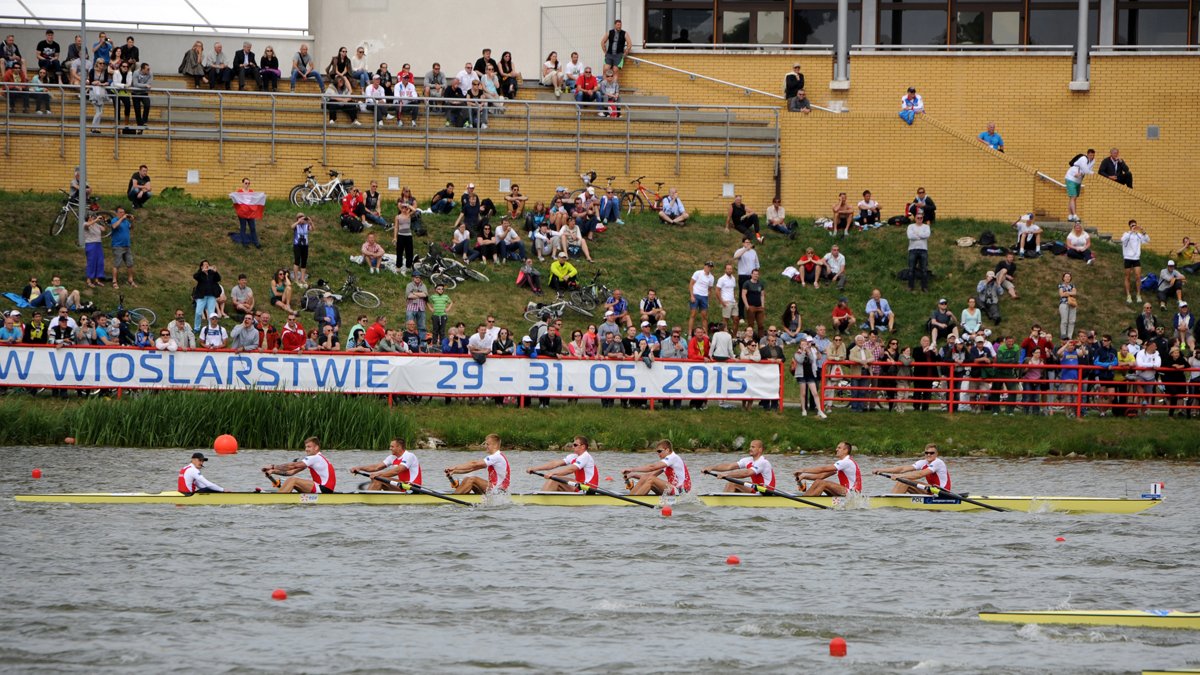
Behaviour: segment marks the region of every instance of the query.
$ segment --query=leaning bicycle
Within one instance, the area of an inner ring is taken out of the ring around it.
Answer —
[[[356,304],[365,308],[373,308],[381,306],[381,300],[377,295],[358,286],[357,278],[353,271],[345,269],[347,277],[341,288],[336,293],[324,279],[320,279],[305,291],[305,306],[319,305],[325,293],[330,293],[336,302],[340,302],[348,296]]]
[[[630,182],[634,186],[634,190],[626,193],[621,197],[622,209],[627,215],[635,212],[642,213],[647,207],[656,212],[660,210],[662,199],[660,195],[664,182],[656,182],[656,190],[651,191],[643,185],[642,180],[647,176],[641,176]]]
[[[128,311],[129,318],[136,324],[140,324],[141,320],[146,320],[150,326],[156,325],[157,317],[156,313],[151,309],[144,307],[125,308],[124,303],[124,294],[119,294],[118,299],[118,303],[113,313],[118,315],[123,311]]]
[[[78,208],[78,199],[73,200],[67,191],[59,189],[63,196],[63,202],[60,209],[50,226],[50,235],[55,236],[60,235],[68,222],[77,222]],[[101,216],[106,226],[115,216],[114,212],[100,209],[97,197],[88,197],[87,217]],[[102,237],[107,237],[111,235],[111,228],[105,227]]]
[[[592,310],[607,301],[611,294],[610,290],[606,285],[599,283],[599,278],[604,274],[604,270],[599,270],[594,273],[592,280],[588,284],[571,291],[568,296],[572,303],[587,309]]]
[[[329,171],[330,180],[325,183],[318,183],[310,165],[304,169],[306,177],[305,182],[292,188],[289,198],[292,204],[299,207],[312,206],[329,202],[340,202],[354,186],[354,180],[342,180],[340,171],[334,170]]]

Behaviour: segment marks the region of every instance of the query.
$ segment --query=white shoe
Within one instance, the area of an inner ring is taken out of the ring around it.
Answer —
[[[332,126],[336,124],[337,123],[333,120],[328,120],[328,125]]]
[[[394,115],[390,113],[389,112],[386,116],[386,119],[389,120],[396,119]]]
[[[378,127],[383,127],[384,125],[383,119],[378,122]]]
[[[807,417],[807,413],[808,414],[806,409],[802,409],[802,416]]]
[[[488,124],[484,123],[480,125],[481,130],[482,129],[486,129],[488,128]]]
[[[818,415],[819,419],[823,419],[821,420],[827,419],[827,415],[823,412],[819,410],[818,411]]]
[[[352,123],[353,126],[362,126],[360,122],[358,120],[354,120]]]
[[[410,126],[412,127],[416,127],[417,125],[414,119],[410,121]]]

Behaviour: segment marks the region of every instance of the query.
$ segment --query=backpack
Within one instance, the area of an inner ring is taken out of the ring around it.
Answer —
[[[1157,290],[1159,282],[1159,276],[1155,273],[1151,272],[1143,277],[1140,282],[1140,289],[1146,291]]]
[[[531,339],[535,348],[540,342],[540,337],[548,331],[548,324],[544,321],[540,320],[530,328],[527,334]]]
[[[887,221],[887,223],[892,226],[906,226],[912,223],[913,221],[905,215],[898,215],[890,217]]]
[[[1086,155],[1082,153],[1079,153],[1072,157],[1072,158],[1068,163],[1068,167],[1074,166],[1077,161]]]
[[[300,303],[300,310],[304,312],[316,312],[322,303],[317,294],[307,294],[302,297]]]
[[[985,230],[980,235],[977,241],[978,244],[985,247],[990,246],[994,246],[996,243],[996,236],[991,230]]]
[[[341,215],[340,226],[345,230],[352,233],[361,233],[363,230],[363,225],[360,219],[351,215]]]

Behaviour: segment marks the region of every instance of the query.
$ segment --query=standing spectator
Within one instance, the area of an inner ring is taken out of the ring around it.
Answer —
[[[1018,255],[1022,258],[1027,257],[1040,257],[1041,238],[1042,228],[1035,223],[1035,215],[1031,213],[1025,213],[1014,224],[1018,234],[1017,243]]]
[[[1068,222],[1080,222],[1077,212],[1077,199],[1080,193],[1083,181],[1085,176],[1093,173],[1095,150],[1090,148],[1085,155],[1079,155],[1073,159],[1065,176],[1066,188],[1068,199]]]
[[[397,204],[397,214],[394,218],[393,239],[397,267],[404,273],[413,269],[414,245],[412,222],[412,216],[415,211],[415,207],[398,199]]]
[[[520,72],[516,70],[512,60],[512,55],[510,51],[504,51],[498,64],[498,74],[500,78],[500,87],[502,95],[506,98],[511,100],[516,99],[519,87],[522,77]]]
[[[97,58],[94,68],[87,71],[88,98],[95,111],[90,125],[92,133],[100,134],[99,126],[103,115],[104,109],[110,98],[109,86],[111,85],[111,76],[106,67],[106,62]]]
[[[874,353],[868,345],[865,337],[861,334],[854,337],[854,345],[849,351],[848,360],[854,362],[855,366],[850,366],[848,370],[852,377],[851,410],[858,412],[867,412],[869,404],[861,399],[872,398],[873,394],[869,388],[870,363],[874,360]]]
[[[1108,157],[1102,160],[1097,172],[1101,176],[1131,189],[1133,188],[1133,180],[1132,173],[1127,164],[1120,156],[1118,148],[1112,148]]]
[[[1137,402],[1137,407],[1141,408],[1141,415],[1147,414],[1147,406],[1153,405],[1156,393],[1157,370],[1162,367],[1162,360],[1157,348],[1157,343],[1152,340],[1147,342],[1144,348],[1135,355],[1135,364],[1137,369],[1134,374],[1136,385],[1139,391]]]
[[[131,86],[132,102],[137,129],[136,134],[141,135],[148,123],[151,105],[149,93],[152,88],[154,78],[149,63],[142,62],[136,74],[134,73]]]
[[[179,74],[192,78],[194,87],[198,89],[204,84],[208,84],[209,80],[206,76],[205,66],[206,58],[204,51],[203,43],[197,40],[193,43],[192,48],[185,52],[181,63],[178,69]]]
[[[785,76],[785,95],[788,110],[794,112],[800,112],[800,95],[805,87],[805,78],[801,70],[801,64],[797,62],[793,64],[792,71]]]
[[[986,132],[981,132],[978,136],[979,140],[993,149],[1001,152],[1005,151],[1004,142],[1001,135],[996,132],[996,125],[992,122],[988,122]]]
[[[354,55],[350,60],[350,74],[353,79],[359,82],[361,89],[365,89],[371,81],[373,74],[370,70],[369,63],[364,46],[358,46]]]
[[[425,344],[426,326],[426,301],[429,295],[428,288],[423,282],[420,274],[414,270],[412,280],[405,288],[406,306],[405,316],[407,321],[415,321],[419,336],[419,348],[423,349]]]
[[[902,99],[899,115],[902,120],[907,124],[911,126],[915,119],[916,115],[925,113],[923,98],[917,93],[915,87],[909,87],[906,94]]]
[[[608,70],[613,73],[614,77],[619,79],[619,71],[623,68],[625,57],[632,47],[632,43],[628,38],[627,34],[622,28],[622,21],[618,19],[614,21],[613,28],[607,32],[601,42],[601,46],[604,53],[604,63]]]
[[[1076,217],[1075,223],[1071,232],[1067,234],[1066,241],[1067,249],[1066,254],[1068,258],[1085,260],[1087,265],[1093,264],[1095,255],[1091,248],[1092,243],[1089,233],[1083,230],[1083,226]]]
[[[45,33],[45,39],[39,42],[36,47],[38,58],[38,67],[47,71],[47,83],[59,83],[62,69],[60,45],[55,40],[55,31],[48,29]]]
[[[715,284],[715,280],[712,274],[714,263],[707,260],[703,268],[694,272],[689,281],[690,312],[688,322],[688,333],[694,335],[694,327],[696,316],[700,315],[701,327],[707,326],[708,321],[709,292]]]
[[[263,55],[260,60],[258,74],[261,81],[261,86],[264,91],[278,92],[278,83],[281,77],[281,72],[278,58],[272,46],[268,45],[265,49]]]
[[[221,277],[215,267],[211,266],[208,260],[202,260],[197,271],[193,276],[196,284],[192,294],[195,301],[195,313],[193,326],[204,327],[209,325],[209,318],[219,318],[217,311],[217,297],[221,295],[220,281]]]
[[[597,114],[601,117],[607,117],[615,119],[620,118],[620,110],[618,104],[620,100],[620,86],[613,69],[605,69],[603,80],[599,83],[599,100],[607,105],[607,109]]]
[[[1138,225],[1136,220],[1129,220],[1128,225],[1128,231],[1122,234],[1121,239],[1124,267],[1124,288],[1126,292],[1126,303],[1133,303],[1131,292],[1131,276],[1133,287],[1136,291],[1138,303],[1142,301],[1140,292],[1141,270],[1141,247],[1150,241],[1149,235]]]
[[[235,54],[232,67],[236,73],[239,85],[239,91],[245,90],[245,84],[247,76],[258,85],[259,90],[263,90],[262,81],[259,76],[259,68],[256,61],[256,57],[252,50],[252,44],[248,42],[243,42],[242,49]]]
[[[839,291],[844,291],[846,280],[846,260],[844,255],[840,251],[839,246],[835,244],[832,246],[830,251],[822,257],[823,267],[821,275],[822,279],[828,279],[834,281]]]
[[[842,231],[842,237],[848,236],[849,229],[853,221],[854,208],[848,201],[847,194],[843,192],[838,194],[838,201],[832,206],[833,220],[833,228],[831,236],[837,236],[840,227]]]
[[[915,284],[919,278],[922,292],[926,292],[928,283],[928,241],[931,235],[931,230],[929,224],[925,223],[923,212],[917,211],[914,222],[907,227],[908,249],[908,289],[915,294]]]
[[[1072,281],[1072,274],[1068,272],[1062,275],[1062,282],[1058,285],[1060,326],[1060,339],[1066,341],[1074,334],[1078,304],[1077,297],[1077,290]]]
[[[748,240],[752,238],[761,243],[763,238],[760,232],[760,223],[758,215],[749,207],[745,205],[741,195],[736,195],[727,212],[724,229],[728,232],[732,226]]]
[[[737,294],[738,304],[738,316],[745,316],[742,311],[741,288],[750,278],[752,271],[760,268],[760,261],[753,241],[749,236],[745,236],[742,241],[742,245],[733,254],[733,259],[737,266],[737,272],[738,290]]]
[[[868,319],[867,328],[872,331],[883,330],[894,332],[895,315],[888,301],[883,297],[879,288],[872,289],[871,297],[866,304],[865,311]]]
[[[670,188],[667,196],[663,198],[658,214],[661,220],[667,224],[680,225],[686,224],[690,215],[686,210],[682,201],[678,196],[677,189],[673,187]]]
[[[293,267],[292,278],[294,282],[302,288],[307,288],[307,268],[310,246],[310,237],[314,228],[314,224],[309,217],[302,213],[298,213],[295,220],[290,227],[293,231]]]
[[[229,91],[233,73],[231,65],[223,51],[223,47],[220,42],[215,42],[213,46],[213,53],[208,56],[205,61],[205,70],[209,83],[210,89],[215,89],[219,85]]]
[[[1135,322],[1137,333],[1135,338],[1142,341],[1148,340],[1155,335],[1158,324],[1158,319],[1154,316],[1152,306],[1150,302],[1143,303],[1143,311],[1136,317]]]
[[[111,89],[115,93],[114,106],[114,113],[117,125],[121,124],[122,116],[126,126],[122,129],[122,133],[133,133],[129,126],[131,112],[133,88],[135,75],[128,62],[123,61],[117,64],[112,76]]]
[[[88,218],[84,225],[84,237],[86,264],[86,276],[88,288],[94,288],[102,285],[105,274],[105,263],[102,242],[102,238],[105,225],[102,215],[93,215]]]
[[[715,285],[718,291],[718,300],[721,305],[721,316],[732,332],[737,333],[740,316],[739,311],[741,303],[739,296],[741,284],[734,275],[734,269],[732,264],[726,264],[723,275],[717,279]]]
[[[760,279],[760,270],[756,268],[752,271],[750,279],[742,285],[741,296],[745,311],[745,319],[748,326],[755,326],[755,340],[764,335],[765,307],[765,291],[764,286]]]
[[[1176,302],[1181,304],[1183,287],[1186,281],[1185,276],[1176,269],[1176,264],[1174,260],[1167,260],[1167,266],[1160,271],[1157,292],[1160,304],[1160,309],[1167,309],[1165,302],[1169,296],[1174,295]]]
[[[307,44],[301,44],[297,52],[293,55],[292,62],[290,82],[290,91],[294,93],[297,81],[311,79],[315,81],[319,90],[325,89],[320,72],[315,68],[312,57],[309,54]]]
[[[879,203],[873,199],[870,191],[867,190],[862,193],[863,198],[857,205],[859,212],[860,223],[864,228],[868,225],[875,225],[880,223],[881,217],[881,207]]]
[[[448,319],[448,313],[453,309],[453,302],[450,296],[446,294],[444,284],[437,284],[434,288],[434,292],[428,296],[426,304],[431,311],[432,335],[433,345],[440,346],[446,334]]]
[[[246,195],[235,198],[235,209],[239,222],[239,238],[244,248],[248,248],[252,243],[256,249],[261,249],[261,244],[257,236],[256,223],[258,218],[262,216],[265,203],[265,195]],[[244,177],[239,188],[233,193],[254,193],[249,178]]]
[[[119,288],[117,279],[120,267],[125,266],[127,273],[127,283],[136,289],[137,285],[134,280],[134,264],[131,249],[131,238],[132,218],[128,215],[123,207],[117,206],[115,215],[111,221],[110,226],[112,231],[110,243],[114,260],[113,276],[112,285],[114,289]]]

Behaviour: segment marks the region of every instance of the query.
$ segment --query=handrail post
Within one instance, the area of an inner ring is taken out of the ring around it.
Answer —
[[[676,158],[674,175],[679,177],[681,166],[681,108],[677,105],[675,106],[676,118]]]
[[[271,128],[270,143],[271,150],[270,155],[272,164],[276,163],[276,139],[277,117],[277,101],[276,94],[270,94],[271,102]]]
[[[731,130],[730,110],[727,106],[725,109],[725,125],[726,129],[725,146],[725,160],[724,175],[729,177]]]
[[[327,103],[322,95],[320,111],[321,109],[322,147],[322,164],[328,166],[328,160],[327,145],[328,139],[328,124],[327,122],[328,110],[326,109]]]
[[[529,103],[525,102],[526,120],[525,131],[526,135],[525,140],[525,170],[527,174],[530,171],[531,161],[531,118],[532,111]]]
[[[432,106],[427,99],[425,106],[426,112],[425,118],[424,139],[424,153],[423,166],[425,170],[429,169],[430,157],[430,122],[432,115]],[[397,120],[401,122],[401,116],[398,110]]]
[[[60,108],[60,157],[65,158],[65,119],[66,97],[65,88],[60,84],[57,89],[62,97]]]
[[[11,129],[12,96],[6,94],[7,101],[5,107],[5,155],[10,157],[10,141]]]
[[[780,117],[779,110],[775,109],[773,112],[775,132],[775,171],[774,176],[778,179],[781,175],[781,140]]]
[[[576,156],[575,173],[581,173],[581,121],[582,117],[581,110],[578,103],[575,108],[576,114]]]
[[[827,377],[827,363],[823,363],[821,368],[820,379],[820,384],[816,401],[821,412],[824,412],[826,395]],[[804,398],[808,395],[808,391],[802,389],[801,393],[802,403],[805,407],[807,402]],[[797,367],[802,367],[798,365]]]
[[[476,109],[478,112],[475,119],[474,129],[476,134],[476,171],[481,170],[481,129],[486,108],[482,107]],[[470,118],[468,107],[468,121]]]
[[[1082,413],[1084,372],[1081,366],[1076,374],[1078,375],[1076,385],[1076,398],[1075,413],[1077,419],[1082,417]]]
[[[172,115],[172,96],[170,91],[166,91],[167,98],[166,123],[167,130],[166,145],[166,157],[169,162],[172,158],[172,123],[171,119]]]
[[[629,107],[624,106],[624,112],[626,132],[625,163],[625,171],[628,175],[630,171],[631,155],[631,116]],[[623,109],[618,103],[618,111]]]
[[[218,92],[217,94],[218,98],[218,162],[223,164],[223,153],[224,131],[223,124],[224,98],[222,93]]]
[[[114,111],[114,120],[112,129],[114,134],[113,153],[113,160],[119,160],[119,154],[120,132],[118,97],[116,96],[110,96]]]
[[[955,404],[957,396],[957,388],[955,382],[955,368],[953,362],[951,362],[949,370],[947,401],[947,411],[950,416],[953,416],[955,409]]]
[[[378,131],[379,125],[375,122],[374,118],[377,114],[373,108],[371,108],[372,118],[371,126],[373,131],[372,146],[372,167],[377,166],[378,162]],[[399,122],[402,126],[402,118],[398,117]]]

